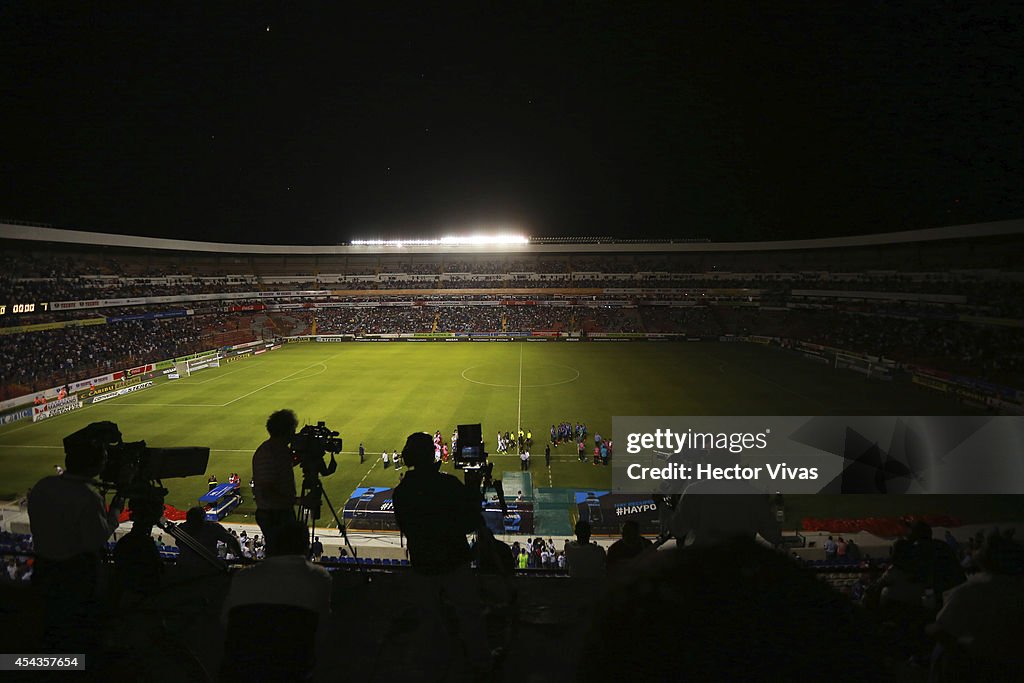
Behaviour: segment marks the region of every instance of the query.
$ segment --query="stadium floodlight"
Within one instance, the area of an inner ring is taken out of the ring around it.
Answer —
[[[380,246],[389,247],[422,246],[498,246],[521,245],[529,244],[530,240],[526,236],[510,234],[488,235],[482,234],[463,236],[445,236],[438,239],[353,240],[351,240],[352,246]]]

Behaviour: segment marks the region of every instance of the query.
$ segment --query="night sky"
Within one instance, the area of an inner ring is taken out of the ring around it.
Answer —
[[[86,230],[221,241],[328,244],[352,238],[435,236],[486,227],[518,228],[530,235],[592,235],[758,239],[837,235],[938,226],[1024,217],[1024,23],[1020,4],[970,3],[890,7],[881,2],[487,3],[444,7],[367,2],[317,10],[304,3],[204,2],[63,3],[0,2],[0,216]]]

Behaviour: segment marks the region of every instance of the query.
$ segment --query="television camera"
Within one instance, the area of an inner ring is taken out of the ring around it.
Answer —
[[[337,465],[334,456],[343,450],[343,441],[339,436],[339,432],[328,429],[324,421],[320,421],[315,425],[307,425],[294,435],[290,443],[293,455],[293,462],[301,468],[305,474],[312,476],[328,476],[336,471]],[[326,453],[331,453],[330,463],[325,463],[323,459]]]
[[[69,456],[86,455],[97,457],[102,451],[104,463],[98,477],[98,487],[104,491],[114,490],[120,498],[147,498],[162,501],[167,492],[161,483],[163,479],[180,478],[204,474],[208,465],[210,449],[206,447],[148,447],[145,441],[124,442],[116,423],[105,421],[93,423],[65,437],[63,441],[65,451]]]
[[[481,470],[487,463],[489,455],[485,450],[482,434],[481,424],[457,425],[458,448],[453,457],[454,468],[466,471]]]
[[[326,503],[347,545],[355,558],[355,551],[349,542],[345,526],[340,519],[323,486],[320,477],[332,475],[337,469],[336,455],[343,451],[343,439],[339,437],[339,432],[329,429],[323,421],[318,421],[316,425],[306,425],[292,437],[290,444],[293,456],[293,463],[302,469],[303,475],[300,495],[302,502],[299,513],[300,521],[310,527],[310,540],[314,539],[316,521],[321,517],[321,500]],[[324,462],[324,456],[329,453],[331,457],[329,462]]]
[[[117,498],[157,504],[162,507],[168,491],[162,484],[163,479],[180,478],[205,474],[209,461],[210,449],[206,447],[148,447],[145,441],[125,442],[117,425],[111,421],[94,422],[62,439],[67,456],[103,463],[95,484],[104,493],[114,490]],[[226,564],[208,551],[205,547],[174,523],[162,518],[157,525],[178,541],[179,545],[186,546],[219,570],[227,571]]]
[[[480,492],[481,498],[485,495],[488,489],[493,488],[499,499],[499,503],[503,515],[509,514],[501,479],[493,479],[493,463],[488,460],[489,456],[484,447],[481,423],[457,425],[458,447],[454,455],[453,462],[454,467],[463,470],[463,474],[466,485],[472,489]]]

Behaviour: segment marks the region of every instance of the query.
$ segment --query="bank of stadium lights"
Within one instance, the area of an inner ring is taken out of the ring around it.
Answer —
[[[470,236],[448,236],[435,239],[407,239],[385,240],[351,240],[351,246],[375,246],[394,247],[417,246],[498,246],[521,245],[529,244],[529,238],[521,235],[474,235]]]

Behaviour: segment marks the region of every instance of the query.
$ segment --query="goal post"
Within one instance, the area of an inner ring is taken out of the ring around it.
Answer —
[[[894,376],[894,363],[886,359],[859,354],[839,351],[834,354],[834,367],[838,369],[848,369],[863,374],[868,380],[882,380],[891,381]]]
[[[210,353],[201,355],[195,358],[179,361],[175,361],[174,366],[176,375],[180,378],[188,377],[201,370],[212,367],[220,367],[221,356],[215,352]]]

